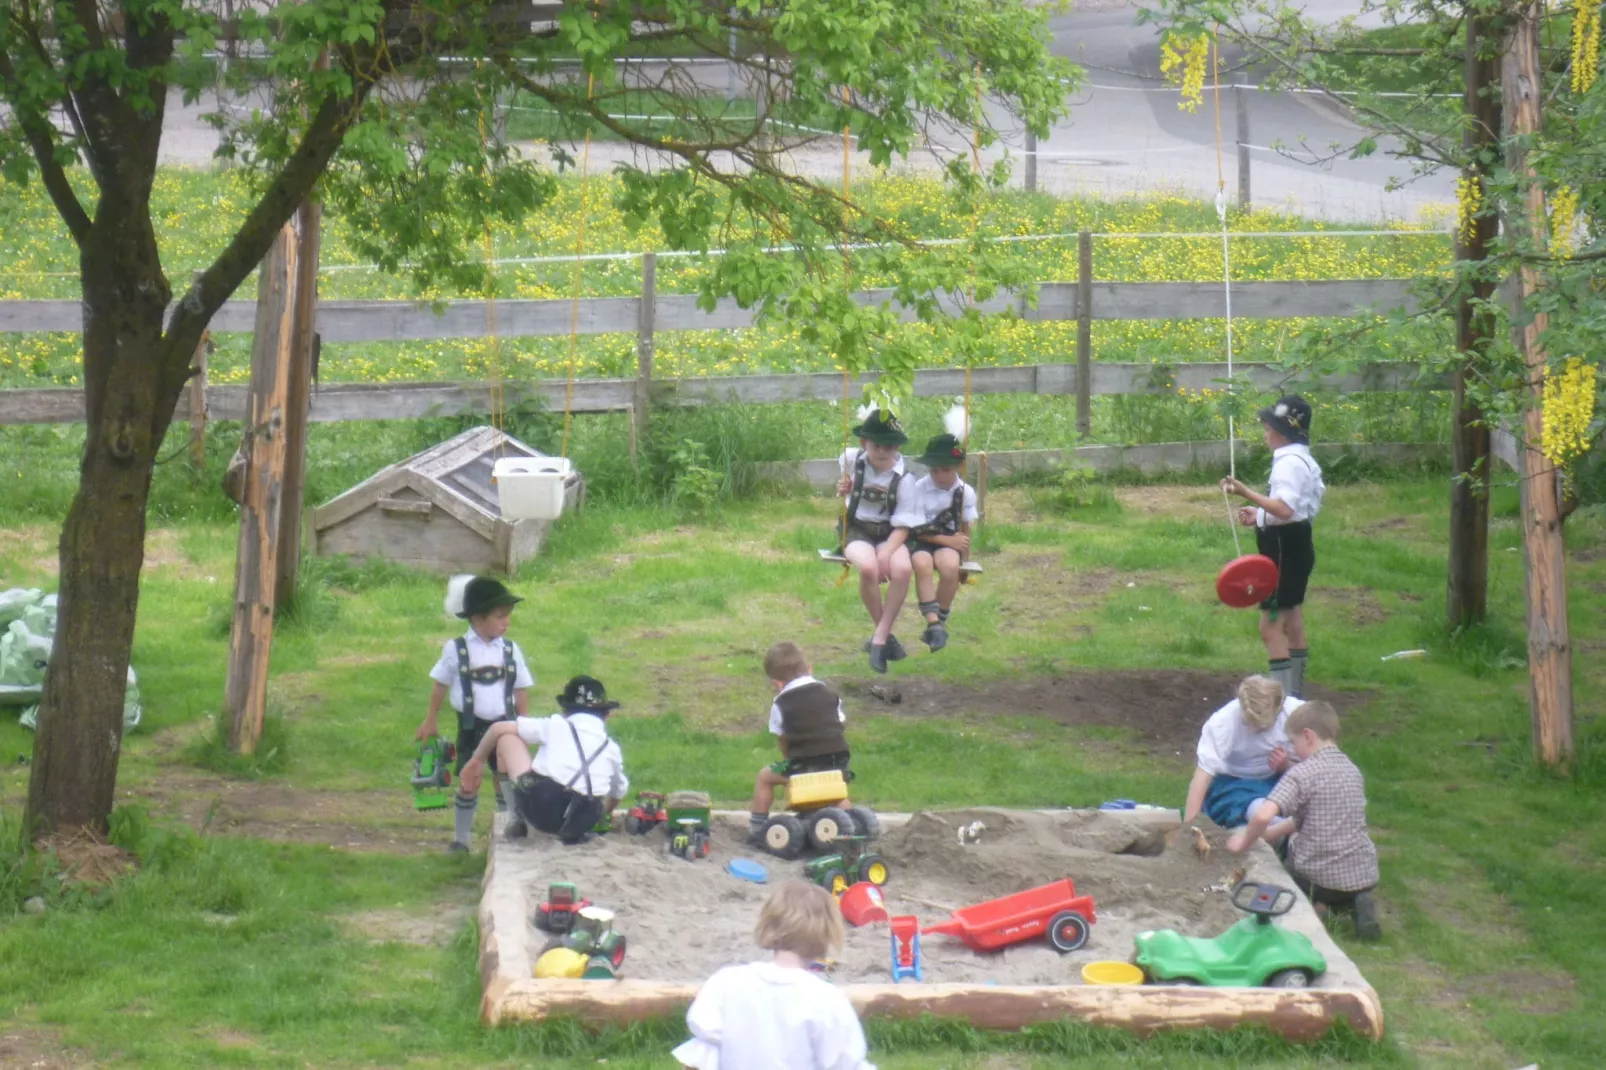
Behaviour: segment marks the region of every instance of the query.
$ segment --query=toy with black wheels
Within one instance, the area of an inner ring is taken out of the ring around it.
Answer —
[[[806,834],[802,821],[793,815],[783,813],[771,818],[764,828],[763,833],[764,846],[767,851],[784,860],[795,860],[801,855],[806,843]]]

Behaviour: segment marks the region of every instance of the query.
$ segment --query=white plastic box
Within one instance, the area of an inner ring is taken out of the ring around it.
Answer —
[[[496,460],[493,467],[493,478],[497,487],[501,514],[508,519],[557,519],[563,511],[566,480],[571,470],[570,461],[560,457],[503,457]]]

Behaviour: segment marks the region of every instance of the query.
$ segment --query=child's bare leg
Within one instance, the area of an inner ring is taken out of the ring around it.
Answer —
[[[880,591],[880,564],[875,548],[861,540],[849,543],[844,550],[844,555],[858,573],[861,599],[874,626],[879,623],[883,610],[883,604]]]
[[[773,767],[767,766],[759,771],[755,780],[754,794],[750,807],[750,840],[761,836],[769,818],[769,813],[774,801],[775,789],[786,784],[789,780],[786,775],[776,772]]]
[[[515,733],[507,733],[498,738],[495,753],[496,764],[501,774],[511,780],[515,780],[532,769],[533,764],[528,745]]]
[[[928,621],[937,620],[937,613],[933,610],[927,612],[926,605],[937,601],[937,588],[933,558],[929,552],[923,550],[915,552],[910,555],[917,597],[924,615]]]
[[[934,556],[934,564],[939,577],[936,598],[943,611],[950,610],[959,584],[961,559],[959,554],[955,549],[945,547],[938,550]]]
[[[871,643],[885,644],[890,635],[894,624],[907,596],[912,577],[912,568],[907,548],[901,545],[888,551],[884,545],[878,553],[883,565],[883,574],[887,577],[888,589]]]
[[[1288,658],[1288,645],[1283,626],[1283,612],[1279,612],[1275,620],[1271,612],[1262,610],[1259,629],[1269,659],[1274,661]]]

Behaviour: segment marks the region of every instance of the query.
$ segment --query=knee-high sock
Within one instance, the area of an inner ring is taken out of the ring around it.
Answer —
[[[496,810],[499,813],[505,812],[508,807],[507,801],[511,796],[510,778],[499,772],[494,777],[494,787]]]
[[[1269,676],[1279,684],[1285,696],[1294,695],[1295,680],[1294,676],[1295,672],[1292,660],[1288,658],[1269,659]]]
[[[478,800],[476,796],[465,796],[458,792],[455,796],[454,817],[454,840],[465,845],[470,845],[472,829]]]
[[[1293,688],[1291,693],[1296,697],[1303,699],[1306,668],[1308,661],[1308,648],[1291,648],[1289,654],[1293,669]]]

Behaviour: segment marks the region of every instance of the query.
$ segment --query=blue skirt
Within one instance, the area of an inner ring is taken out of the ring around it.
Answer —
[[[1226,829],[1244,825],[1248,823],[1247,810],[1250,804],[1257,799],[1267,797],[1278,782],[1278,777],[1260,779],[1240,778],[1227,775],[1216,775],[1213,780],[1204,801],[1203,812],[1219,827]]]

